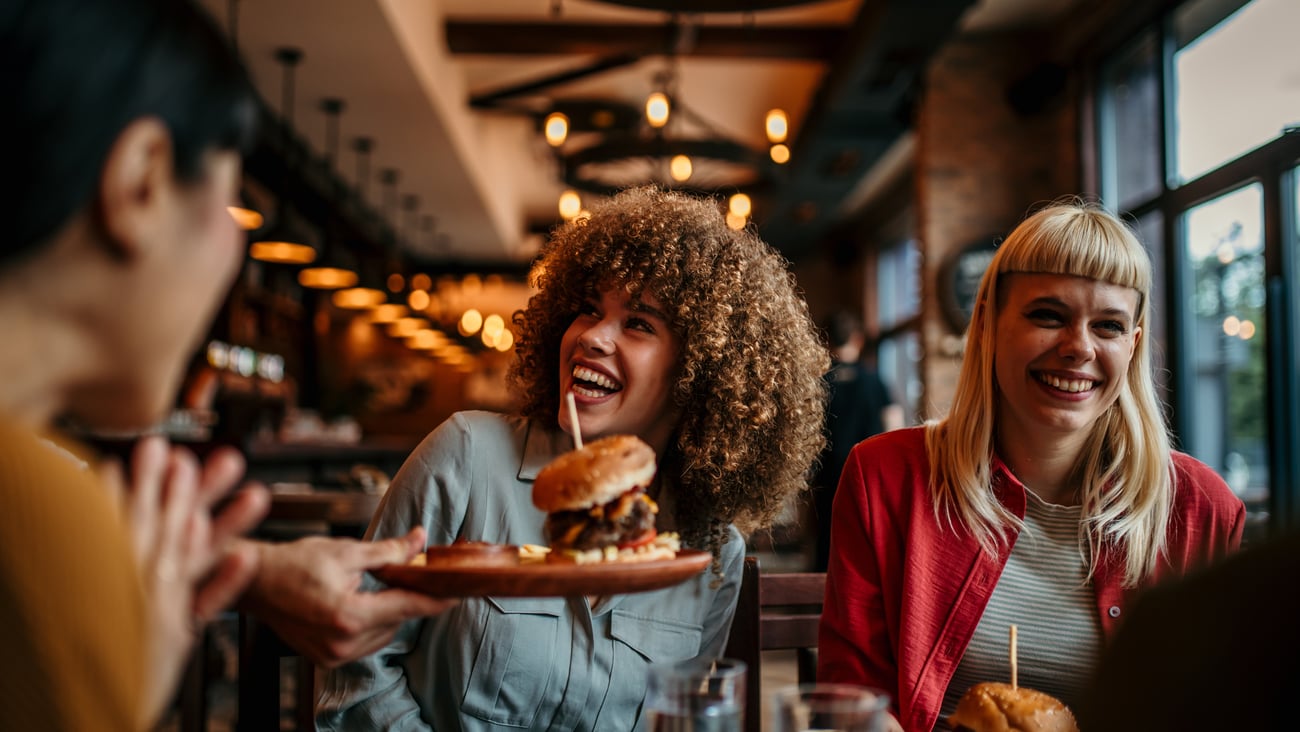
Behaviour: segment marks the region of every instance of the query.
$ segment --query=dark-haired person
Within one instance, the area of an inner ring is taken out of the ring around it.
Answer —
[[[434,543],[473,540],[513,544],[544,544],[546,514],[532,503],[532,483],[540,468],[572,447],[572,426],[563,411],[564,395],[574,395],[581,433],[588,440],[616,434],[635,434],[655,449],[659,472],[647,491],[658,505],[658,529],[679,532],[684,545],[714,552],[714,571],[656,592],[600,598],[475,598],[434,619],[409,622],[388,649],[331,673],[318,704],[317,725],[321,730],[634,730],[641,722],[648,663],[722,654],[732,620],[745,547],[739,533],[769,524],[789,495],[806,487],[807,474],[823,443],[824,373],[829,363],[783,259],[750,231],[729,230],[717,202],[651,188],[624,191],[556,232],[540,256],[537,294],[514,320],[518,333],[511,382],[522,404],[517,415],[458,412],[432,432],[399,470],[369,531],[370,538],[397,535],[423,525]]]
[[[419,534],[381,546],[334,544],[322,563],[309,563],[302,546],[272,547],[234,541],[266,511],[266,493],[252,489],[238,493],[214,516],[211,507],[239,481],[244,464],[235,452],[217,452],[205,464],[156,438],[142,440],[126,467],[104,461],[54,427],[64,420],[96,430],[137,430],[156,423],[173,403],[187,357],[192,353],[244,257],[244,240],[226,210],[240,183],[240,152],[250,137],[256,108],[244,71],[208,17],[186,0],[14,0],[0,4],[0,137],[7,141],[0,187],[0,315],[5,343],[0,350],[0,699],[0,730],[141,730],[152,725],[171,695],[200,623],[236,597],[261,572],[248,602],[296,617],[290,631],[334,628],[314,639],[308,648],[336,662],[338,651],[369,651],[400,618],[443,608],[428,597],[393,595],[398,611],[372,596],[353,604],[364,562],[403,561],[423,542]]]
[[[861,360],[866,339],[860,318],[845,309],[829,314],[822,323],[833,364],[825,378],[829,387],[829,399],[826,414],[827,446],[821,457],[814,485],[815,535],[812,571],[825,572],[829,558],[830,536],[830,519],[834,495],[843,466],[852,447],[868,437],[903,426],[903,409],[894,400],[876,369],[867,367]]]
[[[1255,545],[1213,567],[1155,588],[1142,597],[1103,654],[1078,713],[1081,729],[1114,732],[1215,732],[1219,730],[1282,730],[1296,727],[1296,694],[1300,687],[1300,622],[1300,532],[1292,533]]]

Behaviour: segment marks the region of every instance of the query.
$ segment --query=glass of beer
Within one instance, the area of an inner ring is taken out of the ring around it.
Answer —
[[[718,660],[693,659],[677,662],[652,664],[649,669],[645,706],[649,732],[742,732],[745,698],[746,665],[738,660],[723,658]]]
[[[881,691],[852,685],[823,683],[803,685],[779,690],[773,699],[773,732],[885,732],[888,728],[888,713],[889,697]]]

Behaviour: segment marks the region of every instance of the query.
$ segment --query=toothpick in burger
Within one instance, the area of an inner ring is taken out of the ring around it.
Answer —
[[[652,448],[634,435],[615,435],[596,440],[556,458],[538,473],[533,486],[533,503],[548,514],[544,528],[550,544],[548,560],[582,563],[605,561],[639,561],[674,558],[679,547],[676,533],[658,534],[655,523],[658,507],[646,493],[656,473],[656,458]]]

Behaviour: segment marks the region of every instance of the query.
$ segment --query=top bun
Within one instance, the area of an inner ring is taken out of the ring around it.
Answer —
[[[976,732],[1079,732],[1073,715],[1067,707],[1054,697],[1032,689],[991,682],[976,684],[964,694],[948,721],[953,728],[963,728]]]
[[[648,487],[656,471],[656,457],[652,448],[636,436],[626,435],[615,435],[592,441],[582,448],[562,454],[543,468],[536,477],[533,488],[533,503],[547,513],[570,510],[580,510],[607,503],[635,486]]]

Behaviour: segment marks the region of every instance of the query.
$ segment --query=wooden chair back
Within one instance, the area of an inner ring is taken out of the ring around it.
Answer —
[[[747,663],[745,732],[760,732],[762,701],[761,694],[761,653],[766,650],[796,650],[798,684],[811,683],[816,679],[816,650],[825,586],[825,573],[784,573],[762,574],[757,557],[745,557],[741,588],[725,654]]]

